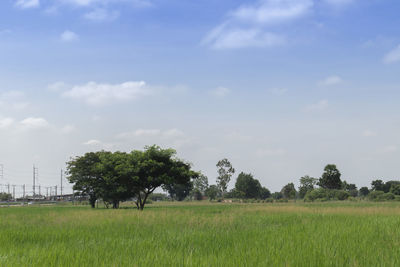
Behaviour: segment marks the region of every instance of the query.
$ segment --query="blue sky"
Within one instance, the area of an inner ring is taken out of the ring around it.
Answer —
[[[266,186],[274,191],[306,174],[319,177],[325,164],[336,163],[343,174],[343,178],[360,186],[368,185],[374,178],[397,179],[400,172],[398,165],[400,142],[399,88],[400,54],[400,2],[392,0],[261,0],[257,1],[109,0],[5,0],[0,3],[0,151],[0,163],[4,164],[4,183],[24,184],[30,182],[32,163],[38,164],[41,184],[54,184],[59,170],[70,157],[89,151],[102,149],[130,151],[154,143],[177,149],[180,156],[193,163],[195,169],[202,170],[213,184],[217,175],[215,165],[223,156],[229,158],[238,171],[251,172]]]

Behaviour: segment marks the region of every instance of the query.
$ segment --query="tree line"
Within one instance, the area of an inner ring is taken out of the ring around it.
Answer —
[[[163,149],[155,145],[146,147],[143,151],[135,149],[129,153],[123,152],[111,152],[103,151],[86,153],[82,156],[76,157],[67,162],[67,178],[73,185],[73,189],[79,194],[87,197],[91,205],[94,209],[96,201],[101,200],[108,206],[118,209],[121,201],[133,200],[139,210],[143,210],[149,198],[156,200],[166,199],[163,194],[153,194],[158,187],[167,192],[170,199],[181,201],[186,199],[195,200],[201,200],[206,198],[210,200],[237,199],[253,199],[273,201],[283,201],[291,199],[303,199],[309,201],[344,200],[357,197],[367,198],[378,201],[400,199],[400,181],[390,181],[374,180],[371,184],[371,188],[365,187],[358,189],[356,185],[341,179],[341,174],[335,164],[328,164],[324,169],[320,178],[311,177],[307,175],[300,178],[300,185],[297,190],[294,183],[287,184],[280,191],[272,193],[265,187],[250,173],[240,172],[236,179],[234,188],[228,191],[228,185],[236,171],[228,159],[223,159],[217,162],[216,166],[218,175],[215,184],[209,185],[207,176],[193,170],[191,165],[183,160],[176,157],[176,151],[172,149]]]

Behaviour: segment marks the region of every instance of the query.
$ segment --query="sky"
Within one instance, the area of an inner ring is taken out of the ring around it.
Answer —
[[[336,164],[344,180],[359,186],[369,186],[373,179],[398,179],[400,175],[400,20],[400,2],[396,0],[207,0],[197,1],[173,0],[4,0],[0,2],[0,163],[3,167],[0,192],[7,183],[18,185],[31,184],[33,163],[38,169],[38,183],[43,186],[60,185],[60,171],[71,157],[98,150],[129,151],[153,144],[176,149],[179,157],[193,163],[193,168],[208,176],[210,184],[214,184],[217,175],[216,162],[227,157],[237,171],[229,186],[240,172],[250,173],[272,191],[279,191],[286,183],[293,182],[297,185],[300,178],[305,175],[320,177],[326,164]]]

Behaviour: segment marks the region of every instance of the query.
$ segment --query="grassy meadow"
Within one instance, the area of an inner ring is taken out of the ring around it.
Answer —
[[[349,202],[333,203],[232,204],[206,203],[169,203],[148,205],[142,213],[129,207],[118,210],[100,209],[93,210],[85,206],[36,206],[0,208],[0,266],[400,266],[400,203],[353,203]]]

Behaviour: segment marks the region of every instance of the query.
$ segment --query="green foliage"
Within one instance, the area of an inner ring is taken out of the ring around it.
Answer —
[[[215,185],[212,185],[208,187],[205,193],[205,195],[209,198],[210,202],[211,200],[215,200],[220,194],[220,192],[219,188]]]
[[[368,195],[370,193],[370,189],[369,191],[368,187],[361,187],[359,191],[360,196],[364,197]]]
[[[395,185],[391,186],[390,192],[394,194],[395,195],[400,195],[400,185],[396,184],[398,185]]]
[[[220,160],[216,165],[218,169],[217,185],[223,197],[227,189],[228,184],[230,181],[231,176],[235,173],[235,169],[232,166],[232,165],[227,158]]]
[[[260,194],[260,198],[264,200],[268,199],[271,197],[271,193],[270,190],[264,187],[262,187],[261,190]]]
[[[169,196],[173,199],[178,201],[182,201],[188,196],[191,191],[193,187],[193,185],[191,181],[189,181],[185,184],[166,184],[162,186],[163,189],[168,192]],[[201,194],[200,195],[202,194],[198,191],[197,192]],[[201,195],[200,198],[201,200]]]
[[[261,192],[262,188],[260,183],[256,178],[255,180],[252,174],[248,174],[241,172],[238,176],[235,185],[235,189],[237,193],[239,198],[248,198],[246,199],[252,198],[256,199],[261,197]]]
[[[163,149],[154,145],[155,146],[145,147],[144,151],[135,150],[130,153],[118,152],[113,153],[104,151],[87,153],[83,156],[74,158],[67,163],[67,172],[69,181],[74,184],[74,190],[81,194],[88,195],[90,203],[94,208],[95,201],[101,198],[107,203],[112,203],[113,208],[118,208],[120,202],[129,198],[135,198],[138,209],[143,210],[149,195],[153,193],[155,189],[163,186],[169,189],[174,189],[174,195],[180,195],[181,191],[180,185],[187,186],[191,185],[191,179],[198,177],[198,173],[191,170],[191,165],[175,157],[176,153],[173,149]]]
[[[392,193],[386,193],[383,191],[371,191],[369,195],[368,196],[369,199],[373,201],[384,201],[395,200],[395,195]]]
[[[299,196],[300,198],[304,198],[306,194],[306,193],[314,189],[318,181],[318,179],[306,175],[306,176],[300,178]]]
[[[193,180],[193,188],[198,190],[203,195],[209,186],[208,181],[208,177],[202,174],[201,173],[198,177]]]
[[[324,168],[324,172],[319,180],[318,185],[323,188],[328,189],[341,189],[342,187],[341,174],[337,168],[335,164],[329,164]]]
[[[7,193],[1,192],[0,195],[0,201],[7,201],[12,200],[12,195]]]
[[[351,195],[347,192],[342,190],[330,189],[319,188],[308,192],[305,197],[304,200],[313,202],[314,201],[319,201],[338,200],[345,200],[349,198],[350,196]]]
[[[296,196],[296,191],[295,187],[293,183],[289,183],[283,187],[281,191],[283,198],[290,199],[294,199]]]
[[[283,194],[280,192],[275,192],[271,194],[271,197],[276,200],[282,199],[283,198]]]

